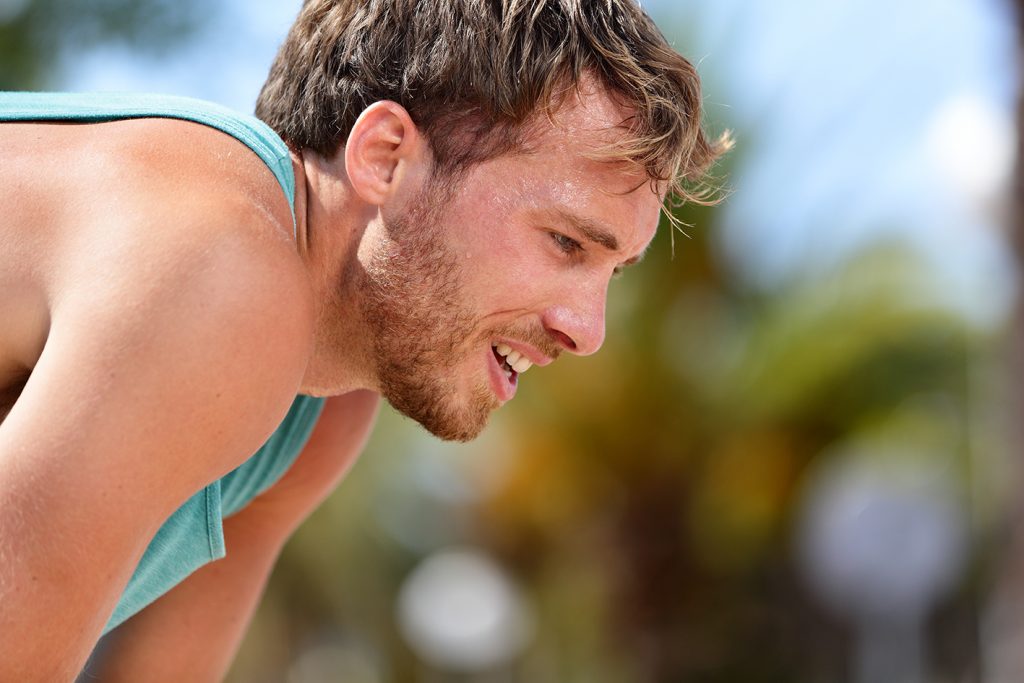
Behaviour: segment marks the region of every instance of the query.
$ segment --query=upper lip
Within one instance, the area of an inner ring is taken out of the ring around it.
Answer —
[[[532,346],[521,342],[505,339],[500,339],[494,342],[494,347],[503,344],[509,346],[512,350],[517,352],[528,360],[534,365],[542,367],[551,363],[554,359],[544,354]]]

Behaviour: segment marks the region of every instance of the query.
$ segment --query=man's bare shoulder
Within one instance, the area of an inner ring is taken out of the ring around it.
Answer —
[[[253,234],[258,233],[290,244],[293,240],[293,221],[288,201],[277,179],[261,158],[241,141],[219,130],[188,121],[154,118],[112,122],[109,129],[97,128],[98,134],[105,136],[106,168],[116,175],[119,199],[157,216],[177,216],[188,210],[193,221],[204,218],[225,228],[236,227]]]
[[[249,328],[266,326],[265,352],[297,357],[307,352],[312,335],[313,302],[304,265],[295,248],[290,207],[276,179],[257,155],[236,139],[203,125],[168,119],[144,119],[95,124],[17,124],[0,126],[6,154],[0,177],[12,180],[0,189],[0,203],[8,209],[0,226],[0,312],[21,311],[0,335],[0,363],[31,368],[54,328],[87,328],[91,320],[112,318],[125,326],[156,330],[165,322],[180,327],[209,325],[227,327],[245,317]],[[213,320],[202,313],[217,310]]]
[[[315,309],[307,272],[291,238],[291,212],[273,176],[256,155],[228,136],[195,124],[155,119],[47,129],[41,134],[67,137],[65,179],[50,199],[61,208],[42,217],[51,239],[41,244],[46,255],[37,262],[48,311],[45,344],[23,393],[3,425],[7,428],[32,414],[31,387],[54,383],[85,406],[103,398],[105,412],[117,412],[132,423],[189,424],[196,434],[173,451],[192,454],[191,466],[182,466],[185,490],[237,465],[274,430],[300,386],[312,346]],[[153,424],[135,439],[133,450],[145,450],[158,428]]]
[[[294,244],[292,215],[286,196],[267,165],[243,143],[216,129],[187,121],[153,118],[90,124],[31,123],[0,125],[0,144],[5,150],[5,162],[0,169],[0,205],[5,207],[4,221],[0,221],[0,240],[5,252],[0,259],[0,280],[34,280],[51,290],[82,281],[78,274],[67,282],[55,282],[53,278],[99,262],[108,267],[152,266],[149,260],[156,253],[165,265],[179,257],[186,266],[189,253],[222,253],[225,249],[260,254],[256,261],[300,262]],[[103,263],[114,255],[117,261]]]
[[[286,300],[282,307],[309,313],[312,309],[305,268],[295,248],[292,219],[287,199],[269,168],[245,145],[224,133],[198,124],[170,119],[144,119],[107,124],[90,146],[93,176],[83,172],[85,186],[77,188],[81,211],[58,230],[64,233],[58,243],[61,292],[70,292],[88,282],[91,295],[107,284],[143,294],[153,282],[162,282],[182,293],[200,287],[210,299],[240,290],[274,311],[273,301]]]
[[[290,239],[293,235],[292,215],[283,188],[263,161],[243,142],[219,130],[191,122],[171,119],[143,119],[116,123],[123,128],[112,135],[117,141],[116,158],[126,171],[139,174],[139,179],[152,190],[188,189],[189,197],[197,207],[216,213],[227,213],[252,219],[263,218],[277,228],[283,238]],[[160,180],[156,185],[145,182],[152,179]],[[179,202],[183,197],[172,197]]]
[[[0,429],[0,552],[9,559],[0,570],[0,626],[27,635],[2,651],[7,681],[45,670],[47,680],[64,678],[87,656],[147,544],[161,524],[186,498],[246,460],[279,425],[301,384],[312,344],[314,309],[306,270],[290,238],[290,217],[273,197],[273,176],[264,179],[255,156],[204,129],[143,121],[23,130],[29,140],[47,138],[32,160],[27,143],[17,150],[13,219],[0,222],[0,251],[0,283],[23,277],[29,284],[12,295],[0,287],[0,302],[31,299],[47,311],[42,324],[26,314],[26,327],[39,326],[46,340]],[[15,333],[3,328],[0,339]]]
[[[167,317],[177,325],[231,325],[266,326],[266,352],[271,353],[279,341],[283,352],[303,353],[312,335],[313,304],[305,268],[295,248],[289,206],[274,176],[258,157],[238,141],[212,128],[177,120],[149,119],[113,123],[94,141],[97,193],[82,200],[83,211],[69,224],[57,266],[59,298],[53,312],[54,322],[69,311],[76,318],[106,305],[121,309],[126,321],[137,315],[142,323],[154,329]],[[206,310],[217,310],[216,319],[205,318]]]
[[[287,199],[272,172],[260,158],[242,142],[217,129],[189,121],[163,118],[142,118],[97,123],[25,122],[0,124],[0,148],[4,148],[4,163],[0,170],[0,178],[5,181],[0,192],[5,207],[11,207],[17,215],[28,218],[17,209],[31,209],[34,219],[52,220],[71,217],[59,209],[66,208],[69,199],[85,206],[109,201],[122,202],[135,192],[147,197],[164,193],[179,207],[188,202],[210,210],[256,211],[277,225],[285,236],[291,234],[292,221]]]

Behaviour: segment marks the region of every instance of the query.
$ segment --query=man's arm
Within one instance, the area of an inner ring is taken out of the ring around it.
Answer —
[[[378,396],[364,390],[329,399],[310,439],[292,468],[275,486],[224,522],[227,556],[196,571],[189,578],[105,637],[97,657],[86,672],[86,680],[104,683],[143,681],[162,683],[219,681],[224,677],[242,639],[281,547],[296,527],[305,519],[337,484],[363,448],[376,414]]]
[[[232,234],[232,249],[191,248],[181,231],[164,230],[169,237],[149,241],[152,259],[120,243],[122,251],[109,256],[119,245],[95,243],[91,251],[80,251],[59,270],[68,283],[53,293],[52,322],[45,348],[22,394],[0,428],[0,681],[71,681],[88,656],[147,543],[164,519],[195,491],[240,463],[263,442],[285,413],[304,371],[312,315],[304,273],[279,253]],[[244,396],[246,411],[237,410]]]

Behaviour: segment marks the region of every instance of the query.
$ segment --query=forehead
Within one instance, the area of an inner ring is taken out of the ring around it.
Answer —
[[[570,214],[612,226],[625,252],[639,253],[653,237],[664,198],[652,185],[643,168],[633,163],[605,158],[610,146],[622,141],[628,132],[625,126],[631,113],[602,91],[583,83],[578,91],[567,94],[560,107],[549,116],[542,114],[531,124],[526,149],[482,163],[472,175],[489,187],[493,200],[504,214],[526,212],[541,215]],[[481,191],[480,183],[467,183],[466,191]]]
[[[619,141],[628,133],[628,126],[634,114],[632,109],[620,103],[591,77],[585,77],[574,87],[552,96],[556,105],[552,111],[539,113],[532,127],[534,146],[547,144],[552,145],[569,144],[594,147],[595,151],[602,146]]]

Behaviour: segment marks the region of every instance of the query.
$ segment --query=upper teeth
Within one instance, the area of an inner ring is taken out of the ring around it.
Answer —
[[[513,351],[507,344],[498,344],[495,348],[498,354],[504,357],[509,366],[519,374],[522,374],[532,366],[532,362],[530,361],[517,351]]]

